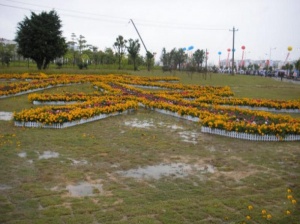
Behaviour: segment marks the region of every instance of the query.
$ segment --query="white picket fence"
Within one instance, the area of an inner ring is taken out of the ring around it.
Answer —
[[[242,133],[231,131],[229,131],[218,129],[207,127],[202,126],[201,128],[201,132],[213,134],[220,135],[228,137],[242,139],[254,141],[296,141],[300,140],[300,135],[287,135],[283,138],[281,139],[274,135],[260,135],[256,134]]]
[[[38,101],[34,100],[33,103],[35,105],[62,105],[71,104],[80,103],[80,101]]]
[[[155,86],[140,85],[129,84],[131,85],[128,85],[136,88],[149,89],[165,90],[167,90],[169,89],[165,87]]]
[[[176,112],[169,111],[164,109],[152,108],[150,109],[160,113],[172,116],[179,118],[184,119],[195,122],[199,122],[201,120],[197,117],[195,117],[188,115],[184,115],[182,116],[180,115]],[[145,107],[145,105],[141,103],[139,103],[137,104],[141,107]]]
[[[122,112],[117,112],[109,114],[101,114],[90,118],[77,120],[75,121],[61,123],[48,124],[44,124],[40,122],[28,122],[16,121],[14,122],[15,126],[21,127],[25,127],[44,128],[49,128],[60,129],[69,127],[86,123],[102,119],[113,116],[122,115],[120,114],[125,114],[133,110],[134,109],[129,109],[131,110],[126,110]]]
[[[55,87],[58,87],[71,85],[73,84],[59,84],[57,85],[50,85],[46,87],[42,88],[33,89],[21,92],[15,94],[5,95],[0,96],[0,100],[2,98],[6,98],[16,96],[22,95],[30,93],[39,91]]]
[[[248,106],[232,105],[221,105],[219,106],[233,107],[237,107],[243,109],[255,110],[259,111],[263,111],[279,113],[300,113],[300,109],[280,109],[264,107],[254,107]]]

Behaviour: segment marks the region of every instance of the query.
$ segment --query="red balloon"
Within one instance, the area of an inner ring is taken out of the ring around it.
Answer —
[[[243,49],[241,50],[245,50],[245,46],[240,47]]]
[[[229,48],[226,50],[229,52],[232,50]]]

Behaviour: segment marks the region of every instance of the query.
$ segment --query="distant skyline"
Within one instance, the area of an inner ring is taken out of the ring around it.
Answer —
[[[74,0],[59,1],[55,0],[0,0],[0,25],[1,29],[0,38],[14,39],[18,22],[24,20],[25,16],[30,17],[31,11],[37,13],[44,11],[56,10],[62,22],[63,35],[69,42],[72,33],[85,36],[87,43],[96,46],[101,50],[112,46],[118,35],[122,35],[125,39],[140,39],[129,19],[132,19],[137,27],[149,51],[157,53],[156,60],[158,61],[164,46],[168,52],[174,48],[179,49],[191,46],[195,48],[191,52],[197,49],[207,49],[209,53],[209,63],[217,64],[219,59],[218,52],[222,52],[221,60],[227,59],[227,49],[232,47],[232,27],[238,29],[235,36],[235,59],[240,60],[242,56],[242,46],[246,46],[244,58],[250,58],[254,60],[268,60],[271,52],[271,59],[284,61],[288,53],[288,45],[293,47],[289,57],[290,61],[300,59],[300,32],[297,15],[300,11],[300,0],[212,0],[208,1],[200,0],[119,0],[88,0],[84,1]],[[145,55],[145,51],[142,45],[140,55]]]

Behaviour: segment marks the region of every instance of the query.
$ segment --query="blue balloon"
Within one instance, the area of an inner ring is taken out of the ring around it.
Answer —
[[[223,53],[220,51],[217,53],[220,55]]]
[[[194,47],[193,46],[189,46],[188,49],[188,50],[192,50]]]
[[[186,48],[182,48],[183,51],[186,51]]]
[[[232,50],[234,53],[236,49],[232,49]]]

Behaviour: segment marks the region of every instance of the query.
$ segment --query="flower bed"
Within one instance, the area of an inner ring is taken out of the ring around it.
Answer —
[[[132,110],[126,110],[122,112],[115,112],[108,114],[100,114],[89,118],[76,120],[74,121],[59,123],[52,123],[48,124],[40,122],[28,121],[27,122],[23,121],[16,121],[14,122],[15,126],[22,127],[26,127],[45,128],[49,128],[60,129],[69,127],[82,124],[89,122],[95,121],[109,117],[119,115],[129,113],[127,112]]]
[[[270,141],[281,140],[299,140],[300,132],[300,120],[287,116],[260,111],[258,109],[266,107],[273,107],[274,110],[282,109],[288,110],[299,110],[299,101],[254,100],[245,98],[241,99],[231,97],[233,94],[229,87],[221,87],[186,85],[172,82],[177,80],[173,78],[150,78],[125,75],[106,75],[100,76],[68,75],[56,76],[58,75],[47,76],[43,75],[39,80],[31,80],[29,85],[30,89],[25,91],[41,90],[43,84],[46,89],[51,84],[56,85],[62,85],[87,82],[103,91],[90,94],[79,93],[55,94],[29,94],[29,100],[35,103],[56,104],[75,103],[71,105],[44,107],[26,110],[14,114],[15,126],[63,128],[99,119],[133,109],[137,109],[138,104],[161,113],[197,122],[201,125],[201,130],[204,132],[251,140],[266,140]],[[142,86],[165,88],[169,90],[154,91],[137,88]],[[236,106],[243,106],[258,107],[257,110],[253,110],[237,108]],[[12,89],[17,90],[22,89],[16,84]],[[19,86],[27,86],[22,81]],[[12,88],[2,86],[2,90]],[[195,100],[187,100],[187,98],[195,98]],[[230,106],[224,106],[227,102]],[[28,78],[28,74],[23,76]]]
[[[242,139],[254,141],[296,141],[300,140],[300,135],[286,135],[283,137],[278,136],[274,135],[262,135],[245,133],[241,133],[233,131],[229,131],[213,128],[201,126],[201,132],[219,135],[228,137]]]
[[[222,105],[236,106],[245,107],[252,109],[252,108],[258,110],[258,109],[263,110],[272,110],[275,112],[280,110],[284,110],[284,109],[290,112],[296,111],[299,112],[300,106],[300,100],[290,100],[286,101],[280,100],[273,100],[259,99],[237,98],[232,98],[234,97],[228,98],[212,96],[207,96],[203,97],[203,96],[194,100],[197,102],[213,104]]]
[[[87,120],[102,114],[107,114],[107,115],[118,112],[122,112],[131,109],[137,109],[137,103],[133,101],[118,102],[116,101],[89,101],[84,103],[64,106],[51,106],[46,107],[31,109],[24,110],[18,113],[14,113],[14,120],[19,124],[18,122],[24,124],[27,122],[34,122],[39,123],[44,125],[61,124],[67,122],[79,121],[79,120],[83,119]]]

